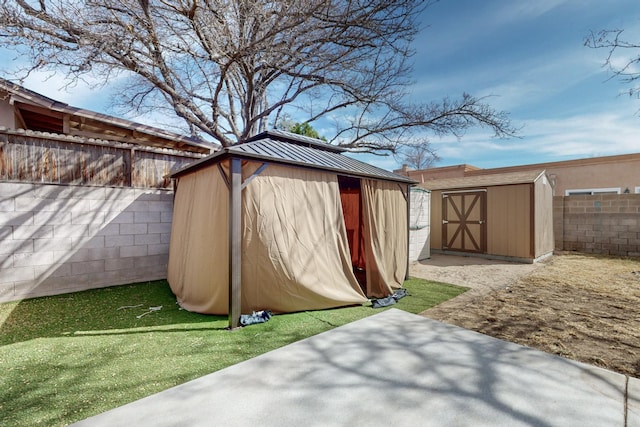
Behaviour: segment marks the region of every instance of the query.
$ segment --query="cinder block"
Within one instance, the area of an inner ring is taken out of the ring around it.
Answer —
[[[134,235],[106,235],[105,238],[105,247],[112,247],[133,246],[134,244]]]
[[[7,237],[0,229],[0,256],[5,254],[24,253],[29,253],[34,251],[34,244],[32,239],[17,240],[13,240],[10,233]]]
[[[14,282],[12,282],[8,283],[0,284],[0,303],[2,303],[12,301],[15,299],[15,286]]]
[[[64,199],[73,198],[77,192],[74,186],[60,185],[37,185],[34,189],[33,193],[33,197],[37,198],[46,199]]]
[[[71,224],[100,225],[104,223],[105,216],[104,212],[90,211],[71,211]]]
[[[168,191],[164,190],[142,189],[135,189],[135,196],[137,201],[156,201],[161,200],[167,195]]]
[[[60,263],[62,264],[57,264],[38,266],[34,266],[35,279],[41,281],[46,279],[50,277],[66,277],[71,275],[71,263]]]
[[[111,201],[122,201],[128,205],[134,202],[136,193],[135,189],[114,187],[105,188],[105,199]]]
[[[150,245],[159,244],[161,243],[161,239],[160,234],[138,234],[133,236],[135,236],[134,243],[134,245]]]
[[[94,199],[105,199],[105,188],[101,187],[69,185],[37,185],[34,192],[37,198],[58,199],[56,200],[65,199],[81,199],[85,200]]]
[[[13,268],[13,264],[14,254],[10,253],[8,254],[4,254],[0,255],[0,269],[6,269]]]
[[[12,226],[33,225],[33,212],[21,212],[15,211],[13,212],[5,212],[0,215],[0,227],[5,226]]]
[[[77,252],[73,253],[68,259],[69,262],[83,262],[88,261],[103,260],[113,258],[117,258],[120,256],[119,247],[112,247],[108,248],[104,247],[102,248],[78,248]]]
[[[611,207],[628,207],[629,205],[629,200],[622,197],[618,197],[618,198],[610,200],[609,203]]]
[[[104,236],[116,235],[120,234],[120,224],[108,223],[107,224],[97,225],[90,225],[89,232],[90,235],[97,236],[103,235]]]
[[[161,243],[168,244],[170,243],[171,238],[171,234],[169,233],[163,234],[165,233],[161,234]]]
[[[23,267],[34,266],[49,265],[53,264],[54,260],[54,252],[50,251],[51,252],[24,253],[17,253],[13,255],[14,259],[14,267]]]
[[[40,211],[36,212],[33,212],[33,225],[58,225],[71,224],[71,213],[66,211]]]
[[[120,257],[124,258],[131,257],[140,257],[147,256],[148,252],[148,245],[143,245],[139,246],[120,247]]]
[[[143,268],[156,266],[157,267],[166,267],[168,260],[168,254],[161,255],[155,255],[151,256],[139,257],[134,260],[136,268]]]
[[[105,220],[104,218],[105,223],[120,224],[127,223],[131,224],[134,223],[134,212],[109,211],[105,213]]]
[[[45,251],[69,251],[72,247],[72,238],[68,237],[62,237],[58,238],[33,239],[34,252]]]
[[[89,289],[85,282],[80,281],[76,279],[83,276],[57,276],[59,277],[50,276],[44,278],[36,283],[31,285],[31,289],[27,296],[30,297],[36,297],[52,295],[57,295],[82,290]]]
[[[13,198],[0,198],[0,212],[14,212],[15,210],[15,199]]]
[[[41,212],[41,211],[48,212],[58,212],[68,208],[69,207],[66,200],[58,200],[34,198],[19,197],[15,199],[15,210],[18,211]]]
[[[53,236],[58,237],[72,237],[89,236],[89,225],[85,224],[67,224],[65,225],[54,225],[54,231]]]
[[[610,243],[614,245],[626,245],[628,244],[628,240],[624,238],[612,238],[611,240],[610,238]]]
[[[122,211],[134,202],[133,198],[124,197],[121,199],[91,200],[90,201],[90,209],[94,211],[100,211],[104,212],[111,211]]]
[[[148,212],[149,210],[149,202],[147,201],[141,201],[137,200],[131,204],[124,209],[124,211],[131,212]]]
[[[54,234],[54,226],[48,225],[17,225],[13,227],[13,239],[19,240],[28,239],[52,238]]]
[[[137,282],[157,280],[161,280],[166,279],[167,275],[167,265],[153,265],[146,267],[137,267],[137,278],[133,281]]]
[[[154,212],[165,212],[172,211],[173,207],[173,203],[170,201],[152,201],[150,202],[149,203],[149,211]]]
[[[606,231],[609,233],[615,234],[628,232],[629,228],[628,226],[620,225],[612,225],[608,227],[607,226]]]
[[[148,253],[150,256],[153,255],[168,255],[169,253],[169,245],[167,244],[156,244],[154,245],[148,245]]]
[[[88,249],[91,248],[105,248],[105,236],[95,236],[90,238],[84,237],[79,238],[77,237],[71,237],[72,244],[74,248]]]
[[[134,223],[161,223],[161,212],[134,212]]]
[[[75,199],[69,199],[69,201],[67,205],[67,208],[72,212],[91,212],[91,202],[90,200],[82,199],[77,199],[73,198]]]
[[[134,258],[116,258],[114,259],[109,259],[105,260],[105,270],[108,271],[118,270],[133,269],[134,267]]]
[[[34,275],[34,267],[20,267],[18,268],[6,268],[0,269],[0,283],[7,283],[21,281],[33,280],[35,276]]]
[[[72,271],[72,275],[78,275],[91,273],[104,272],[105,270],[105,260],[95,260],[93,261],[77,262],[73,262],[71,265]]]
[[[136,224],[120,224],[120,234],[147,234],[148,230],[148,227],[146,223],[138,223]]]
[[[5,182],[0,184],[0,197],[17,197],[15,196],[24,197],[31,197],[34,190],[34,184],[20,183],[11,183]]]
[[[170,233],[171,231],[171,223],[152,223],[148,225],[148,233],[151,234],[159,234]]]
[[[171,223],[173,219],[173,210],[169,211],[167,211],[161,212],[161,222],[166,223]]]

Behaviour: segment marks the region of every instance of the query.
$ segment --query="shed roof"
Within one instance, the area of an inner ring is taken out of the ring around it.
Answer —
[[[255,136],[244,143],[226,147],[207,157],[175,172],[171,176],[175,178],[198,169],[218,162],[230,157],[237,157],[249,160],[255,160],[330,171],[345,175],[414,184],[414,180],[357,160],[342,154],[345,150],[343,148],[328,144],[320,140],[282,131],[267,131]]]
[[[468,188],[496,186],[532,183],[536,181],[545,174],[545,170],[536,170],[532,171],[527,171],[489,175],[473,176],[440,179],[428,180],[419,184],[420,187],[432,190],[447,190]]]

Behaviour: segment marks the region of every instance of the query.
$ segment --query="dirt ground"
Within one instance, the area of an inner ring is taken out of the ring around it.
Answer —
[[[424,316],[513,342],[636,377],[640,377],[640,259],[626,259],[590,256],[571,253],[556,255],[540,263],[532,264],[518,264],[467,257],[450,257],[439,255],[411,266],[411,274],[421,278],[471,287],[466,293],[422,313]]]

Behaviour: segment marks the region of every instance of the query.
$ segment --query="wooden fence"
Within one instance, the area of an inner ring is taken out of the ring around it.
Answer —
[[[204,156],[200,154],[101,140],[69,136],[52,135],[39,132],[0,130],[0,181],[127,187],[150,188],[168,188],[171,184],[168,174]]]

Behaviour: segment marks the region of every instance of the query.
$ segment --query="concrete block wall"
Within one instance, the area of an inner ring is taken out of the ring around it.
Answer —
[[[614,195],[572,196],[554,198],[554,232],[556,236],[556,249],[569,251],[620,256],[640,257],[640,194],[622,194]]]
[[[430,257],[430,192],[419,189],[412,189],[410,193],[409,232],[409,261],[418,261]]]
[[[0,182],[0,302],[76,291],[166,278],[173,205],[173,192],[168,190],[58,185]]]

